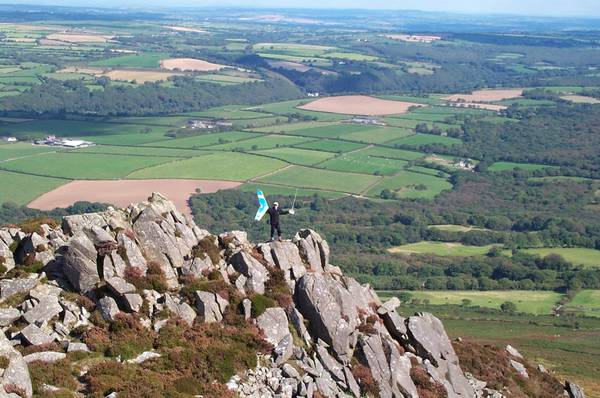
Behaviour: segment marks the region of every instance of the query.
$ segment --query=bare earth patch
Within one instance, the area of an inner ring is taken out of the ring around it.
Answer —
[[[161,81],[167,80],[170,76],[178,75],[177,73],[173,73],[161,71],[148,71],[136,70],[116,69],[102,74],[102,76],[106,76],[112,80],[131,81],[135,80],[138,83]]]
[[[427,35],[416,35],[396,34],[393,34],[385,36],[394,40],[398,40],[408,42],[430,43],[443,39],[439,36]]]
[[[188,199],[198,188],[203,193],[212,193],[222,189],[230,189],[238,187],[240,183],[228,181],[209,180],[167,179],[151,179],[149,180],[96,180],[74,181],[62,186],[39,197],[28,204],[28,207],[43,210],[51,210],[58,207],[67,207],[78,201],[84,201],[109,203],[119,207],[125,207],[132,203],[146,200],[154,192],[158,191],[175,203],[178,209],[185,209],[189,214]]]
[[[161,61],[160,64],[161,68],[169,70],[194,71],[213,71],[220,70],[227,67],[226,65],[217,64],[202,60],[198,59],[188,58],[174,58],[172,59],[166,59]]]
[[[167,80],[169,77],[180,74],[171,72],[151,70],[119,69],[106,69],[86,67],[67,67],[57,72],[60,73],[80,73],[93,75],[97,77],[105,76],[112,80],[125,81],[135,81],[139,83],[161,81]]]
[[[450,101],[475,102],[488,102],[501,101],[506,99],[510,99],[522,97],[523,89],[488,89],[484,90],[480,90],[476,91],[470,94],[458,94],[447,96],[442,99]]]
[[[180,26],[168,26],[168,28],[174,31],[187,32],[203,33],[207,33],[208,32],[202,29]]]
[[[46,38],[50,40],[54,40],[72,43],[104,43],[108,41],[115,36],[102,35],[90,34],[81,34],[59,33],[55,33],[47,36]]]
[[[356,115],[368,115],[379,116],[386,115],[407,113],[412,106],[425,106],[421,104],[414,103],[381,99],[368,96],[358,95],[351,95],[349,96],[341,96],[321,98],[298,107],[300,109],[321,112]]]

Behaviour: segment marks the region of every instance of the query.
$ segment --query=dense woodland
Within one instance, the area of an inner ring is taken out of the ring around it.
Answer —
[[[105,85],[103,90],[92,91],[80,81],[63,81],[49,80],[43,84],[34,86],[24,94],[17,96],[5,97],[0,100],[0,109],[4,112],[20,112],[30,115],[50,115],[54,116],[68,114],[99,115],[126,115],[167,114],[206,109],[212,107],[230,104],[259,104],[297,98],[301,95],[300,91],[285,79],[273,78],[263,82],[249,83],[224,87],[219,85],[195,82],[193,78],[173,77],[174,87],[164,87],[157,83],[148,83],[135,87],[128,87],[110,84],[108,80],[103,81]]]

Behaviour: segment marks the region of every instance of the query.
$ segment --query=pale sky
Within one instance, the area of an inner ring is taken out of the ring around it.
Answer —
[[[121,7],[158,6],[170,7],[175,6],[198,7],[232,7],[299,8],[351,8],[374,9],[391,9],[437,11],[484,14],[510,14],[552,16],[577,16],[600,17],[600,0],[420,0],[416,1],[398,0],[105,0],[101,2],[91,2],[87,0],[0,0],[4,4],[18,4],[22,3],[73,6]]]

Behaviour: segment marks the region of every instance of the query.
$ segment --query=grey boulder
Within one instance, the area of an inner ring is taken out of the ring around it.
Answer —
[[[93,289],[100,280],[97,263],[98,253],[93,244],[85,234],[79,233],[69,239],[64,256],[64,273],[76,290],[85,293]]]
[[[229,303],[219,295],[215,293],[202,291],[196,291],[196,305],[199,315],[204,318],[205,323],[220,322],[223,318],[224,312]]]

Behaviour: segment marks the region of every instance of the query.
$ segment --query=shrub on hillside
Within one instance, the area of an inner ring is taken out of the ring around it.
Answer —
[[[462,341],[452,343],[459,358],[462,370],[473,374],[476,378],[487,381],[490,388],[499,390],[505,387],[511,392],[511,396],[517,398],[555,398],[563,395],[564,388],[556,379],[547,373],[543,373],[525,363],[530,379],[525,379],[516,372],[510,364],[510,357],[504,349],[487,345],[480,345],[473,342]]]
[[[123,359],[130,359],[145,351],[152,350],[154,343],[155,333],[142,326],[138,319],[135,316],[126,314],[117,314],[114,321],[110,322],[106,327],[95,326],[87,330],[83,335],[83,341],[94,351],[113,357],[119,356]]]
[[[41,225],[46,224],[52,228],[56,228],[59,226],[59,222],[55,219],[47,216],[42,216],[28,219],[19,224],[18,226],[24,233],[29,234],[35,232],[43,236],[44,232],[41,228]]]
[[[362,395],[369,397],[375,397],[379,396],[379,387],[377,381],[373,377],[370,369],[363,365],[356,362],[353,365],[351,370],[352,374],[359,385]]]
[[[220,261],[220,249],[217,241],[217,237],[212,235],[208,235],[199,241],[197,245],[192,248],[192,256],[204,259],[208,256],[210,258],[213,265],[217,265]]]
[[[44,394],[45,392],[43,385],[50,385],[74,391],[79,387],[74,373],[71,367],[71,362],[67,359],[63,359],[53,363],[47,363],[36,361],[28,364],[29,372],[31,377],[34,394]]]
[[[280,307],[288,308],[292,305],[293,301],[289,287],[285,279],[285,275],[283,270],[276,268],[269,268],[269,278],[265,284],[265,296],[276,301]]]
[[[258,352],[267,353],[271,348],[260,336],[258,329],[254,325],[246,324],[242,327],[234,327],[218,323],[204,324],[197,324],[190,328],[185,328],[183,323],[170,323],[160,330],[156,343],[156,348],[163,356],[148,364],[148,368],[157,371],[179,375],[180,387],[184,385],[188,388],[193,388],[196,394],[206,394],[205,389],[214,381],[225,383],[236,373],[256,366],[256,356]],[[189,378],[194,379],[198,385],[190,386]]]
[[[144,276],[141,269],[136,267],[127,267],[125,270],[125,278],[128,282],[133,284],[138,290],[142,290],[146,289],[151,290],[155,290],[160,293],[165,293],[168,289],[166,278],[159,264],[150,260],[146,274]]]

